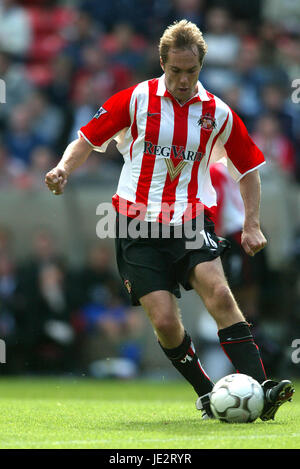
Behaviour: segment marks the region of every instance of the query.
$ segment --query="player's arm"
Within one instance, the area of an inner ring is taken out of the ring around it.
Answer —
[[[49,189],[56,195],[62,194],[67,181],[68,176],[77,168],[83,164],[87,159],[93,149],[91,145],[82,137],[75,140],[68,145],[58,165],[47,173],[45,178],[45,182]]]
[[[244,227],[243,228],[241,243],[246,253],[253,256],[262,249],[264,248],[267,242],[265,237],[262,232],[260,226],[260,203],[261,189],[259,172],[258,170],[254,170],[245,175],[240,181],[240,192],[244,203],[245,213]]]
[[[122,130],[130,126],[131,122],[130,106],[132,94],[135,86],[117,93],[107,100],[99,109],[93,118],[85,126],[81,127],[78,133],[80,137],[68,145],[59,164],[46,175],[45,181],[49,189],[56,195],[62,194],[67,181],[69,174],[85,162],[92,150],[100,152],[105,152],[108,144],[113,139],[117,139]]]
[[[244,124],[237,114],[228,107],[227,123],[221,136],[227,155],[227,164],[229,172],[236,182],[240,182],[240,190],[245,209],[245,219],[242,237],[242,245],[246,253],[253,256],[266,246],[266,240],[260,228],[259,216],[260,208],[260,197],[261,189],[258,168],[265,163],[265,159],[262,153],[252,140]]]

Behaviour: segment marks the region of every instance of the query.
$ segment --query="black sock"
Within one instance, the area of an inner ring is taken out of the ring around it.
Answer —
[[[247,322],[240,322],[219,330],[218,334],[223,350],[234,366],[237,372],[249,375],[260,383],[266,380],[266,375],[258,347],[255,343],[248,324]]]
[[[182,344],[175,348],[171,349],[166,349],[159,343],[162,349],[174,366],[182,375],[194,388],[199,397],[207,393],[211,392],[214,384],[210,379],[203,369],[195,351],[193,343],[190,337],[185,330],[185,335]]]

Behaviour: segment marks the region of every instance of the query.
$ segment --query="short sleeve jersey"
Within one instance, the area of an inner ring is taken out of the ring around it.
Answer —
[[[173,224],[181,224],[187,219],[195,217],[204,206],[209,207],[216,205],[216,193],[211,182],[210,167],[213,152],[217,149],[220,156],[226,156],[229,171],[234,180],[238,182],[243,176],[257,168],[265,162],[263,154],[251,139],[244,124],[235,112],[219,98],[205,90],[201,83],[197,83],[198,93],[182,106],[168,91],[165,85],[165,75],[161,77],[149,80],[115,94],[103,104],[90,122],[79,130],[79,135],[88,141],[95,151],[104,152],[112,139],[117,140],[117,148],[123,156],[124,162],[116,193],[113,197],[113,203],[117,211],[132,217],[138,216],[147,221],[156,221]]]

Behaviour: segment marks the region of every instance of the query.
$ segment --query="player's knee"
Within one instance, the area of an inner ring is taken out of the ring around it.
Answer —
[[[178,327],[180,327],[180,323],[179,319],[177,315],[167,311],[155,311],[157,312],[152,312],[151,319],[152,324],[154,328],[158,335],[171,336],[177,331]]]
[[[222,314],[228,315],[231,311],[236,309],[236,303],[234,298],[228,285],[224,284],[220,284],[214,286],[209,296],[206,300],[206,304],[210,312],[216,315],[224,315]]]
[[[153,323],[153,326],[156,332],[160,335],[169,336],[167,335],[172,335],[173,331],[176,327],[176,321],[173,320],[175,319],[167,318],[158,318],[160,319],[156,319]]]

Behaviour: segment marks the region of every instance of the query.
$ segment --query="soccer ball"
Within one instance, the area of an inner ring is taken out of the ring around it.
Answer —
[[[264,395],[263,390],[260,384],[250,376],[243,374],[231,374],[220,379],[213,388],[210,399],[210,404],[213,415],[218,419],[225,422],[234,423],[243,423],[255,421],[260,415],[264,406]]]

